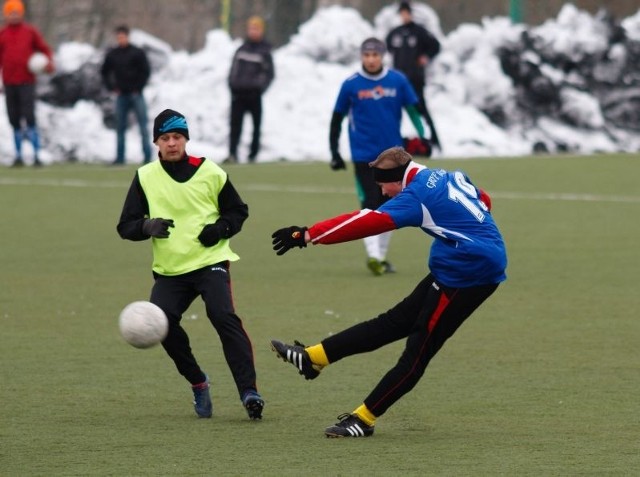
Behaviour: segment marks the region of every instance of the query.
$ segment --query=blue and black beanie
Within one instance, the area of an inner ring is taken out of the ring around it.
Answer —
[[[153,143],[163,134],[170,132],[176,132],[182,134],[188,141],[189,137],[188,127],[185,116],[178,112],[170,109],[165,109],[154,119],[153,134]]]

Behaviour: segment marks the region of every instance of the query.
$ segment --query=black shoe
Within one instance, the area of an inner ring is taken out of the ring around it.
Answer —
[[[42,167],[43,165],[43,164],[39,159],[35,159],[33,166],[37,168]]]
[[[11,167],[17,168],[25,166],[24,165],[24,161],[20,158],[16,158],[12,164]]]
[[[374,434],[374,426],[369,426],[359,419],[356,415],[345,413],[338,416],[339,422],[325,429],[325,435],[330,438],[345,437],[368,437]]]
[[[257,391],[252,390],[244,393],[242,400],[244,406],[247,412],[250,419],[254,420],[258,420],[262,419],[262,414],[264,407],[265,403],[262,397]]]
[[[231,154],[221,163],[226,164],[237,164],[238,162],[237,158],[235,155]]]
[[[381,264],[384,268],[384,272],[385,274],[392,273],[396,273],[396,270],[394,266],[389,262],[385,260],[384,259],[381,263]]]
[[[213,408],[209,390],[210,384],[207,376],[206,380],[202,383],[198,385],[192,386],[192,390],[194,397],[193,403],[195,412],[199,418],[211,418],[213,412]]]
[[[303,344],[297,341],[294,341],[295,345],[289,345],[277,340],[271,340],[271,348],[283,361],[291,363],[299,370],[299,374],[304,376],[308,380],[315,379],[320,373],[321,367],[312,363],[307,352]]]
[[[112,166],[124,166],[126,162],[115,159],[117,160],[115,160],[108,165]]]

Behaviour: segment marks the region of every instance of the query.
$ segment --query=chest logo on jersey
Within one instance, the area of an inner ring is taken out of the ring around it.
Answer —
[[[371,89],[363,89],[358,91],[358,99],[362,100],[367,99],[371,99],[376,100],[381,99],[387,97],[397,97],[397,92],[396,88],[385,88],[379,85]]]

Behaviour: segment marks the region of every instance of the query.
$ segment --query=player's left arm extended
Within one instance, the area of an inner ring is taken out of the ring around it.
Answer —
[[[425,132],[424,127],[421,120],[421,115],[418,110],[416,105],[409,105],[405,107],[410,119],[416,130],[420,138],[424,138]]]
[[[309,236],[308,241],[314,244],[331,244],[351,241],[393,230],[398,228],[389,213],[376,211],[368,209],[363,209],[331,218],[317,223],[309,227],[308,232]]]

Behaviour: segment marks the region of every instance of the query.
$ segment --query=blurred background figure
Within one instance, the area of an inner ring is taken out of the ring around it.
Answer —
[[[271,44],[264,39],[265,24],[263,18],[256,16],[251,16],[247,22],[246,39],[234,54],[228,80],[231,93],[229,155],[224,163],[238,163],[237,151],[241,136],[244,116],[246,112],[251,115],[253,123],[253,130],[248,159],[251,164],[255,161],[260,149],[260,142],[262,111],[262,96],[271,83],[274,77],[274,67],[271,52]]]
[[[21,0],[7,0],[3,6],[3,16],[6,24],[0,31],[0,67],[2,71],[2,79],[4,86],[7,114],[13,130],[16,154],[13,166],[19,167],[24,165],[22,153],[22,141],[25,136],[31,142],[34,152],[34,166],[42,166],[39,157],[40,143],[38,131],[36,127],[35,108],[35,88],[36,78],[34,71],[51,73],[54,69],[51,50],[37,29],[24,21],[25,8]],[[47,61],[43,71],[36,70],[33,62],[30,70],[29,61],[36,51],[46,55]],[[23,130],[23,120],[27,128]]]
[[[386,40],[388,51],[393,55],[393,67],[406,75],[414,88],[419,100],[419,110],[424,117],[430,131],[430,140],[432,147],[441,149],[440,141],[433,121],[427,107],[424,95],[424,91],[426,83],[425,76],[427,67],[431,61],[440,51],[440,42],[427,30],[413,21],[412,10],[410,2],[401,2],[398,11],[403,23],[389,32]]]
[[[141,49],[131,44],[129,40],[130,31],[128,26],[122,25],[115,29],[117,46],[107,53],[101,69],[102,80],[107,89],[116,93],[116,117],[117,147],[116,158],[112,165],[125,165],[125,144],[129,110],[133,110],[139,126],[144,164],[151,161],[151,148],[149,138],[147,108],[143,94],[143,90],[147,83],[151,74],[150,65],[146,53]]]
[[[360,49],[362,65],[361,70],[347,78],[342,84],[334,108],[330,125],[329,140],[332,159],[330,163],[332,170],[346,169],[346,165],[339,151],[339,142],[342,122],[345,117],[349,117],[349,141],[356,182],[356,191],[362,209],[376,210],[387,200],[374,176],[369,163],[375,160],[382,151],[403,144],[401,133],[402,110],[406,110],[420,138],[425,135],[418,109],[419,101],[411,85],[405,76],[384,66],[383,58],[386,51],[385,42],[371,36],[363,42]],[[392,231],[388,231],[375,235],[367,236],[363,238],[367,256],[367,268],[376,276],[395,272],[395,268],[386,258]]]

